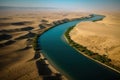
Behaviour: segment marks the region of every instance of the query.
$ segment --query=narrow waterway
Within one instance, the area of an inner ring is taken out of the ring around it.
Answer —
[[[89,59],[78,52],[74,49],[65,41],[63,36],[65,31],[70,27],[73,26],[82,21],[91,21],[101,19],[105,17],[98,15],[94,15],[94,17],[87,19],[80,20],[76,20],[66,23],[59,25],[49,30],[43,34],[39,37],[38,42],[42,50],[43,55],[46,57],[47,57],[48,61],[64,75],[70,80],[120,80],[120,74],[94,61]]]

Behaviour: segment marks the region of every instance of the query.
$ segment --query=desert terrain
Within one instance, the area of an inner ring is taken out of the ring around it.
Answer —
[[[103,54],[108,56],[112,61],[111,62],[112,64],[118,67],[120,67],[120,24],[119,13],[103,13],[101,14],[106,16],[103,20],[94,22],[82,22],[76,25],[70,33],[71,39],[77,43],[83,46],[92,51],[101,55],[103,55]]]
[[[88,16],[88,13],[70,12],[56,12],[48,11],[50,12],[44,11],[4,11],[0,11],[0,59],[0,80],[49,80],[46,78],[52,78],[50,77],[57,78],[54,76],[59,76],[57,71],[51,66],[49,64],[46,60],[46,58],[44,58],[40,52],[35,52],[33,48],[32,49],[33,38],[34,38],[36,34],[40,34],[41,33],[45,30],[55,25],[53,22],[59,20],[66,19],[70,19],[79,18],[84,16]],[[43,67],[40,66],[42,65]]]

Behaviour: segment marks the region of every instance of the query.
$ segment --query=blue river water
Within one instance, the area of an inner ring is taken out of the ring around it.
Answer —
[[[59,25],[49,30],[41,35],[38,39],[38,43],[42,50],[42,52],[45,57],[47,57],[48,61],[64,75],[69,79],[67,80],[120,80],[120,74],[100,64],[90,59],[89,59],[78,52],[73,48],[65,41],[63,36],[65,32],[69,27],[73,26],[82,21],[91,21],[101,19],[105,17],[98,15],[94,15],[94,17],[88,19],[76,20],[62,24]]]

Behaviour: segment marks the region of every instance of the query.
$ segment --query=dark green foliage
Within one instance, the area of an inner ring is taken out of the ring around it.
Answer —
[[[85,47],[79,44],[78,44],[71,39],[69,34],[71,30],[72,30],[74,26],[70,27],[65,33],[65,35],[70,45],[72,46],[81,52],[87,55],[92,57],[92,58],[101,62],[116,69],[120,71],[120,68],[110,63],[111,61],[112,60],[108,58],[107,55],[100,55],[97,53],[95,53],[89,50]]]
[[[83,52],[86,54],[90,56],[92,56],[94,53],[87,49]]]

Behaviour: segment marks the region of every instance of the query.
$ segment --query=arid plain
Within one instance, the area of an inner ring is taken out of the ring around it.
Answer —
[[[53,26],[54,26],[53,22],[58,20],[67,19],[71,19],[78,18],[89,15],[89,13],[73,12],[50,11],[46,12],[48,11],[1,11],[0,20],[0,58],[0,80],[42,80],[46,77],[41,73],[43,75],[40,75],[40,72],[42,68],[39,70],[38,66],[39,62],[39,60],[44,60],[44,57],[39,58],[35,58],[35,54],[36,54],[33,48],[32,49],[33,38],[34,38],[36,34],[40,34],[41,33],[45,30]],[[57,72],[53,67],[48,65],[48,66],[50,69],[49,73],[50,72],[52,72],[52,75]],[[49,75],[48,72],[47,75]]]

